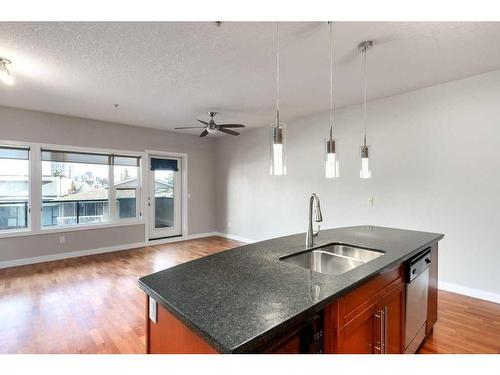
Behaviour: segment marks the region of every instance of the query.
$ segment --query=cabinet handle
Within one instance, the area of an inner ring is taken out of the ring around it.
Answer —
[[[379,319],[380,320],[379,325],[380,328],[378,342],[377,342],[379,345],[380,346],[374,345],[374,349],[378,350],[379,355],[380,354],[383,354],[383,312],[384,311],[380,310],[379,311],[375,313],[375,318]]]
[[[383,325],[382,336],[383,338],[381,346],[382,346],[382,350],[383,354],[387,354],[387,342],[388,338],[387,331],[387,323],[388,309],[385,305],[382,311],[382,319]]]
[[[384,335],[385,331],[385,309],[381,310],[380,313],[381,317],[380,322],[380,338],[381,354],[384,354],[385,352],[385,339]]]

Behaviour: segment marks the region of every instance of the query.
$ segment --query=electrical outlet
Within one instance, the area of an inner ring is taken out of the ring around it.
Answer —
[[[368,199],[368,205],[372,207],[374,206],[374,200],[373,196],[370,196]]]
[[[59,242],[60,244],[64,244],[65,242],[65,236],[60,236],[59,238]]]

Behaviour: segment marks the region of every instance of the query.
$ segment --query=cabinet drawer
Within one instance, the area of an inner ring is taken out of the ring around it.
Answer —
[[[403,265],[399,265],[386,271],[385,271],[372,279],[359,286],[354,290],[339,299],[340,315],[341,324],[349,321],[351,316],[356,316],[355,310],[361,310],[365,309],[381,297],[381,293],[384,293],[384,290],[390,289],[403,282]]]

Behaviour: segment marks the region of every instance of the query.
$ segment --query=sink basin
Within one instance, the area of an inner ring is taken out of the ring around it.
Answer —
[[[323,247],[284,257],[279,260],[292,264],[317,272],[330,275],[338,275],[349,271],[366,263],[383,255],[382,252],[347,245],[337,244],[323,246]]]

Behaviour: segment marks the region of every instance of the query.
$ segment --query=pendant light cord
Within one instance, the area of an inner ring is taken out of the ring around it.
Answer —
[[[366,146],[367,118],[367,47],[364,47],[363,51],[364,67],[364,100],[363,98],[364,104],[363,109],[364,115],[363,113],[364,133],[364,146]]]
[[[330,140],[334,139],[333,138],[333,117],[334,111],[333,90],[333,21],[329,21],[330,31]]]
[[[276,22],[276,40],[277,46],[276,61],[276,125],[278,129],[280,126],[280,120],[279,111],[280,99],[279,101],[280,93],[280,69],[279,71],[280,65],[280,47],[279,26],[279,22]]]

